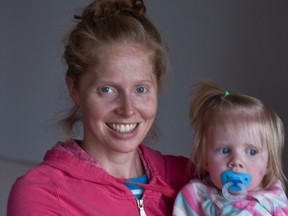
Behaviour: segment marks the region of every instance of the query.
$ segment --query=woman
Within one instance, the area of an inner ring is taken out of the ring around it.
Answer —
[[[42,163],[17,180],[11,191],[8,206],[8,216],[19,215],[144,215],[171,215],[174,200],[177,192],[192,176],[186,175],[186,167],[190,168],[189,160],[183,157],[165,156],[141,144],[152,126],[157,112],[157,94],[161,87],[163,76],[167,68],[167,56],[158,31],[145,15],[145,7],[142,1],[132,0],[99,0],[93,2],[85,9],[80,17],[77,16],[78,22],[70,34],[67,40],[64,57],[67,64],[66,82],[71,97],[75,104],[68,117],[62,121],[67,133],[71,135],[68,141],[58,143],[50,150],[46,154]],[[80,119],[83,126],[83,140],[72,139],[74,126]]]

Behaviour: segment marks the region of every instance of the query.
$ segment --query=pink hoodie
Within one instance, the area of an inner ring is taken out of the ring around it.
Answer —
[[[149,216],[172,215],[172,209],[174,200],[178,190],[188,182],[191,177],[187,173],[190,163],[188,159],[180,156],[163,156],[161,153],[143,145],[140,145],[138,150],[149,179],[149,184],[142,186],[146,188],[142,200],[138,200],[123,183],[124,179],[119,179],[110,175],[103,169],[99,163],[87,155],[78,145],[75,141],[68,143],[59,143],[53,148],[47,152],[42,163],[36,167],[29,170],[24,176],[19,178],[14,184],[10,193],[8,204],[7,215],[11,216],[68,215],[76,216],[81,215],[105,216],[116,215],[145,215],[144,212]]]

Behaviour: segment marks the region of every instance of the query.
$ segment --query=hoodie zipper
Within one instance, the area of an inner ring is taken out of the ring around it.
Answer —
[[[144,209],[143,199],[137,199],[138,209],[139,207],[140,216],[147,216]]]

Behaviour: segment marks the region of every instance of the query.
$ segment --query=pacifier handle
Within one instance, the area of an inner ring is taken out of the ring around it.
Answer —
[[[234,185],[234,183],[233,182],[229,182],[225,184],[222,189],[222,193],[224,197],[228,200],[232,201],[236,201],[241,200],[245,198],[247,194],[247,190],[245,186],[245,185],[241,184],[243,183],[238,183],[237,186],[239,186],[241,188],[241,192],[240,194],[236,194],[236,195],[230,193],[228,189],[230,187]]]

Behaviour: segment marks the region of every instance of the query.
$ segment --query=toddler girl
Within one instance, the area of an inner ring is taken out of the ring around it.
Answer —
[[[210,81],[202,81],[198,86],[197,93],[190,107],[190,118],[195,127],[195,134],[192,155],[192,159],[196,167],[196,172],[197,180],[193,180],[185,186],[179,193],[176,199],[173,212],[173,216],[202,215],[275,215],[280,216],[288,215],[288,211],[287,198],[284,191],[284,184],[286,178],[282,169],[281,160],[281,155],[284,144],[284,131],[281,119],[270,109],[259,100],[253,97],[237,94],[231,94],[220,86]]]

